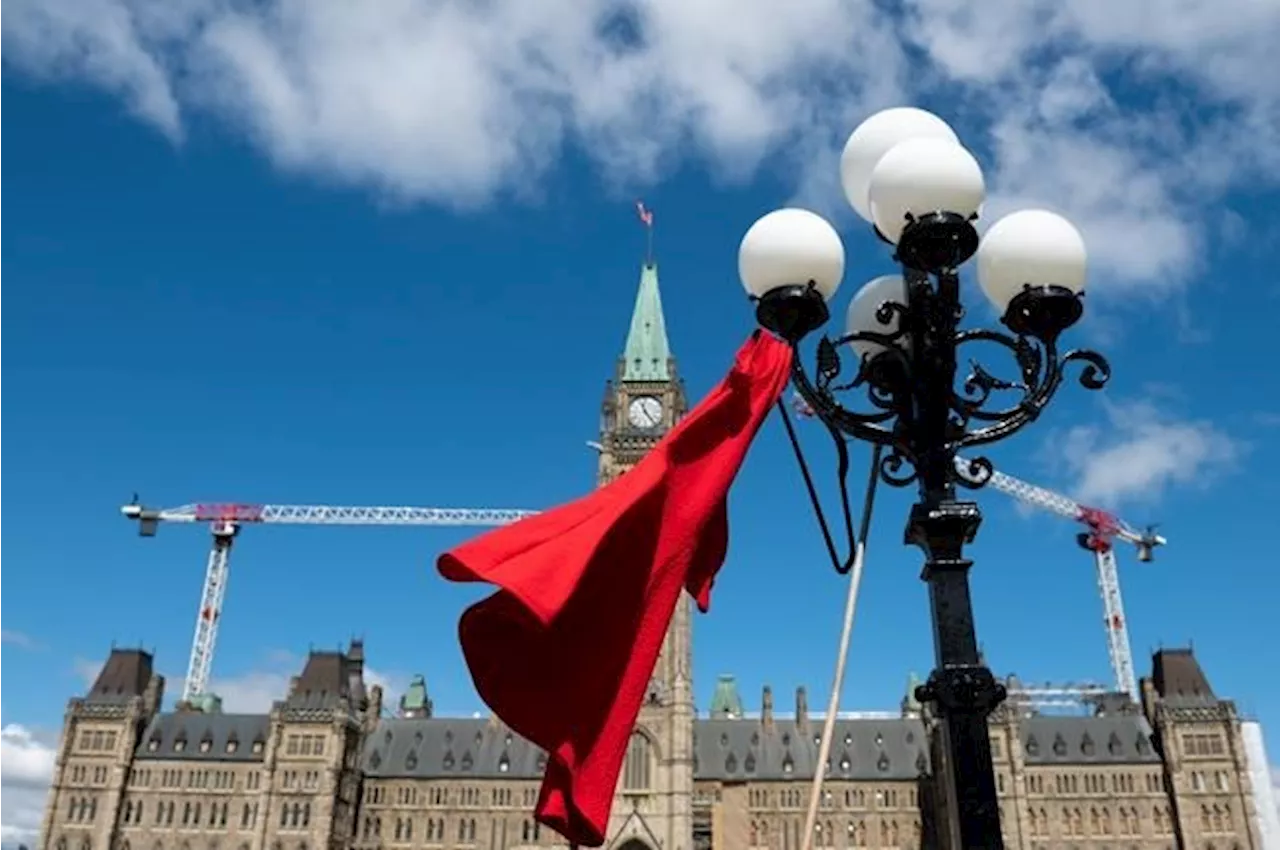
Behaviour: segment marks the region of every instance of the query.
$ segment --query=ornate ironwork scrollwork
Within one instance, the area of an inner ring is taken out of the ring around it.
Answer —
[[[927,279],[916,278],[908,286],[909,304],[887,301],[879,305],[874,316],[885,331],[857,331],[819,341],[812,380],[797,354],[793,366],[793,383],[806,405],[834,431],[886,447],[878,469],[881,480],[899,488],[919,480],[918,466],[923,453],[936,460],[940,453],[953,458],[963,447],[986,444],[1007,437],[1036,420],[1062,384],[1072,363],[1084,366],[1077,379],[1085,389],[1101,389],[1111,376],[1108,363],[1100,354],[1083,349],[1059,354],[1055,332],[1038,336],[982,328],[959,330],[955,327],[963,313],[956,298],[955,277],[931,286]],[[937,385],[938,379],[919,375],[923,358],[913,355],[912,346],[928,347],[929,364],[949,364],[942,374],[950,374],[964,346],[977,342],[990,343],[1010,354],[1015,377],[1003,377],[976,359],[969,359],[967,374],[957,370],[949,386]],[[947,424],[944,446],[913,446],[914,418],[935,396],[945,396]],[[994,471],[986,458],[977,458],[951,473],[952,483],[970,489],[982,487]],[[858,356],[857,368],[849,378],[842,357]],[[862,404],[846,406],[841,397],[861,392]]]

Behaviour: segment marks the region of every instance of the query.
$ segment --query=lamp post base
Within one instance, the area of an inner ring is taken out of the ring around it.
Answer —
[[[926,558],[922,578],[929,586],[937,668],[915,694],[921,702],[930,703],[941,720],[947,764],[943,775],[957,828],[952,834],[960,841],[957,850],[1002,850],[1003,844],[987,717],[1007,695],[983,662],[978,651],[968,579],[971,562],[963,557],[963,545],[972,541],[982,517],[976,504],[948,499],[914,505],[907,527],[906,540],[922,548]]]

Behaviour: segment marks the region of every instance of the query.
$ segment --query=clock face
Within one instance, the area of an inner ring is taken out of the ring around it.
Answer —
[[[662,404],[657,398],[650,396],[635,398],[628,407],[628,421],[635,427],[643,429],[654,429],[662,422]]]

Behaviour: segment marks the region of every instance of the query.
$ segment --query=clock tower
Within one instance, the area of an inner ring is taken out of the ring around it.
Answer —
[[[687,593],[679,600],[634,731],[614,803],[608,838],[609,846],[630,846],[633,841],[652,850],[691,850],[693,837],[693,729],[695,714],[692,688],[691,603]],[[606,485],[637,463],[686,412],[685,391],[667,340],[656,263],[643,265],[629,332],[613,378],[607,383],[602,408],[598,484]]]

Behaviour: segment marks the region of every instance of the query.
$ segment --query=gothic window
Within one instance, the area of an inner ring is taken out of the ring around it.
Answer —
[[[637,731],[632,733],[628,746],[624,768],[624,790],[633,791],[648,791],[651,787],[651,775],[652,745],[648,738],[642,733]]]

